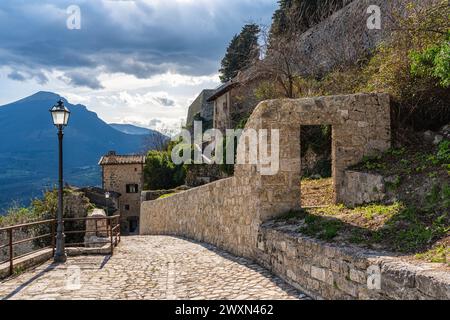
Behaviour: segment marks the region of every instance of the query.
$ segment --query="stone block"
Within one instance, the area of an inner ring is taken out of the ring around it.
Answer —
[[[367,277],[366,273],[355,269],[350,269],[349,276],[351,280],[356,282],[360,284],[366,284],[367,282]]]
[[[326,281],[326,269],[317,267],[315,266],[311,266],[311,277],[313,278],[321,281],[324,282]]]

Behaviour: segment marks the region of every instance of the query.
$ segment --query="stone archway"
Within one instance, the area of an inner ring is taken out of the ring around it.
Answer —
[[[243,165],[238,166],[235,174],[237,178],[251,176],[255,181],[260,211],[259,216],[260,221],[265,221],[289,210],[300,208],[301,153],[300,146],[300,125],[332,125],[332,170],[334,189],[334,199],[336,203],[346,202],[346,192],[343,188],[344,170],[350,166],[360,162],[364,156],[370,156],[389,149],[391,145],[390,114],[390,100],[388,94],[359,94],[354,95],[331,96],[292,100],[291,99],[266,101],[261,103],[253,113],[246,127],[254,129],[278,129],[280,133],[280,171],[274,176],[264,176],[259,174],[260,168]]]
[[[344,169],[360,161],[365,157],[384,151],[390,147],[390,117],[389,96],[385,94],[356,94],[358,95],[333,96],[294,100],[273,100],[260,103],[248,121],[246,129],[262,130],[279,129],[279,171],[274,175],[261,175],[261,165],[243,164],[236,165],[234,177],[218,181],[174,195],[168,198],[154,201],[144,201],[141,206],[140,234],[177,235],[213,244],[240,256],[253,257],[257,244],[258,233],[261,223],[290,211],[300,208],[301,157],[300,146],[300,125],[314,125],[329,124],[333,126],[332,161],[335,195],[336,202],[346,202],[346,193],[343,187]],[[241,137],[237,157],[245,159],[249,149],[245,143],[245,138]]]

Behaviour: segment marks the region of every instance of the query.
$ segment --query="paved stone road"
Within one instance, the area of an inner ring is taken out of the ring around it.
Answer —
[[[97,256],[70,257],[65,265],[54,265],[49,262],[35,269],[0,283],[0,299],[232,299],[308,299],[307,297],[280,279],[271,275],[267,270],[245,259],[236,257],[210,246],[172,237],[158,236],[123,237],[113,257]]]

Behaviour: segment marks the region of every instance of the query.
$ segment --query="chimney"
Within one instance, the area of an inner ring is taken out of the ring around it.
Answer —
[[[109,151],[108,154],[108,156],[116,156],[116,152],[114,151]]]

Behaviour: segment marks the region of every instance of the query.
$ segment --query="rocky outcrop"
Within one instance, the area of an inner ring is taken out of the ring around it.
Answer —
[[[358,0],[351,3],[328,18],[299,36],[296,41],[301,62],[298,64],[299,70],[302,74],[317,76],[322,75],[330,71],[335,67],[344,65],[350,63],[354,63],[371,52],[383,41],[389,39],[390,32],[396,21],[395,15],[408,3],[423,4],[423,0]],[[368,12],[369,6],[379,6],[381,15],[381,29],[369,29],[367,23],[373,11]],[[430,2],[434,0],[428,0],[425,2]]]

